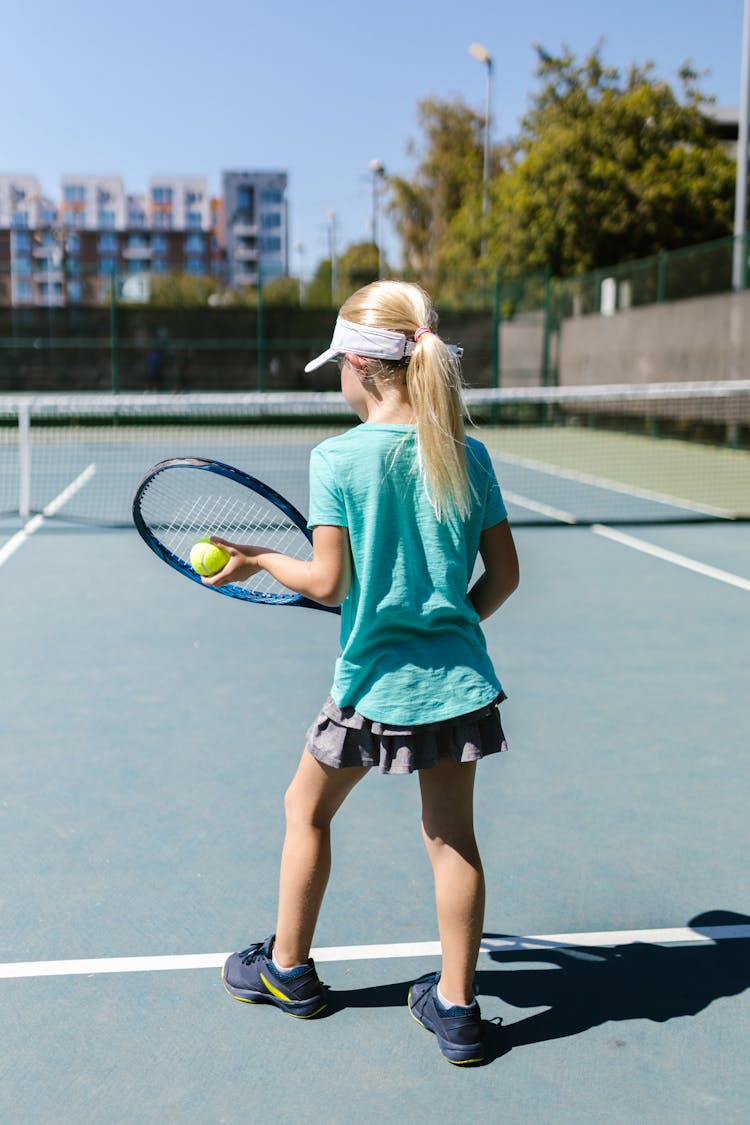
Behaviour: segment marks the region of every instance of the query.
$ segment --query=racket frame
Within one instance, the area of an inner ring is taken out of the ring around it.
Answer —
[[[183,560],[159,540],[146,521],[141,511],[141,500],[154,480],[163,472],[182,468],[197,469],[223,477],[251,490],[278,508],[304,535],[312,544],[312,534],[303,515],[284,497],[270,486],[242,470],[216,460],[197,457],[173,457],[157,463],[145,475],[137,486],[132,503],[132,518],[137,531],[148,547],[169,566],[206,589],[241,601],[258,604],[312,608],[340,615],[340,606],[327,606],[294,592],[270,592],[255,591],[233,583],[218,587],[206,586],[187,560]]]

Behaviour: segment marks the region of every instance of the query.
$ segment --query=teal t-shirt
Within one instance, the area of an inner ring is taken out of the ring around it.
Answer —
[[[464,521],[455,515],[438,522],[417,469],[415,425],[364,423],[315,447],[310,458],[310,527],[329,525],[347,527],[353,560],[353,576],[349,594],[342,605],[341,652],[336,664],[331,694],[339,707],[352,706],[369,719],[395,725],[411,726],[451,718],[486,706],[502,688],[491,663],[477,613],[467,595],[483,530],[505,520],[506,511],[487,449],[479,441],[467,437],[467,459],[473,498],[471,513]]]

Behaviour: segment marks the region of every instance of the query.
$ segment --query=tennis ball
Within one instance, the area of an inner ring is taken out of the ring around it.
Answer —
[[[230,556],[223,548],[211,543],[207,537],[197,542],[190,551],[190,564],[197,573],[202,576],[210,576],[215,574],[223,568],[229,560]]]

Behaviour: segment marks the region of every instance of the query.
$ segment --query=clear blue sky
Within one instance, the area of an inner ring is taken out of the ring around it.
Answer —
[[[191,0],[135,0],[111,6],[86,0],[4,0],[0,31],[3,42],[0,93],[4,110],[0,127],[0,171],[37,174],[47,195],[58,197],[60,176],[71,172],[121,174],[129,191],[145,191],[151,174],[204,175],[217,194],[223,169],[287,169],[292,239],[304,245],[302,257],[292,255],[291,268],[308,274],[327,253],[327,210],[336,213],[339,247],[370,237],[372,211],[370,160],[378,158],[389,171],[408,175],[414,165],[406,145],[418,137],[416,105],[424,97],[459,98],[483,111],[486,68],[467,53],[471,42],[481,42],[493,57],[493,140],[513,135],[535,87],[535,41],[552,51],[567,43],[580,58],[602,39],[605,62],[621,67],[653,60],[659,75],[671,81],[685,59],[708,73],[702,87],[724,106],[739,103],[743,0],[522,0],[514,4],[476,0],[430,3],[426,0],[379,0],[372,4],[322,0],[223,0],[215,5]]]

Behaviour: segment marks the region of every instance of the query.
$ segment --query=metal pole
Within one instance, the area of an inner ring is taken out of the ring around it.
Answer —
[[[734,290],[742,289],[745,272],[745,232],[747,209],[748,155],[749,147],[750,87],[750,0],[745,0],[744,8],[742,45],[741,86],[739,114],[739,125],[737,153],[734,229],[732,283]]]
[[[111,357],[111,381],[112,393],[116,395],[119,393],[119,365],[118,342],[117,307],[117,282],[116,267],[112,267],[110,278],[110,335]]]
[[[338,268],[336,252],[335,223],[335,212],[329,209],[327,216],[329,223],[328,233],[329,237],[329,252],[331,264],[331,303],[332,307],[336,307],[336,297],[338,289]]]
[[[258,375],[258,389],[261,393],[265,391],[265,366],[264,343],[264,315],[263,286],[261,262],[259,258],[258,265],[258,286],[257,309],[257,353]]]
[[[489,208],[489,183],[491,108],[491,93],[492,59],[488,51],[481,44],[475,43],[469,47],[469,53],[485,65],[486,69],[486,101],[484,135],[483,178],[482,201],[482,229],[481,252],[482,257],[486,257],[488,242],[486,227]]]

